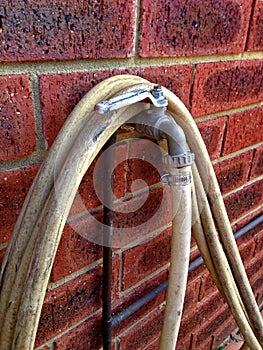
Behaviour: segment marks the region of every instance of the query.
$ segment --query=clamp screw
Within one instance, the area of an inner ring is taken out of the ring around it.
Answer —
[[[160,85],[156,85],[153,87],[152,94],[153,96],[158,99],[159,98],[163,96],[163,94],[162,87]]]

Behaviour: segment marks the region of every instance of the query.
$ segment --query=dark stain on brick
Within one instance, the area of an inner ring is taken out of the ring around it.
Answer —
[[[53,2],[47,1],[35,2],[31,2],[16,0],[12,1],[8,0],[3,0],[0,15],[2,19],[2,33],[0,37],[1,44],[0,49],[0,56],[2,61],[14,61],[60,59],[94,58],[111,57],[127,57],[133,54],[133,35],[134,8],[132,0],[125,1],[121,0],[112,3],[110,0],[82,1],[76,2],[72,0],[63,1],[59,0]],[[123,21],[119,20],[121,14]]]
[[[263,196],[263,190],[262,181],[258,181],[249,186],[246,187],[240,191],[233,194],[225,198],[225,203],[227,211],[230,221],[232,221],[255,208],[261,203]]]
[[[141,47],[141,56],[145,57],[149,56],[203,54],[225,52],[241,52],[245,43],[244,41],[246,33],[244,26],[243,17],[249,13],[249,4],[245,4],[240,1],[220,1],[196,0],[189,2],[166,0],[155,2],[145,0],[142,14],[142,19],[141,30],[142,34]]]
[[[213,104],[222,103],[228,103],[246,100],[248,96],[253,96],[256,98],[262,90],[262,65],[254,65],[250,67],[243,67],[239,66],[224,70],[219,70],[209,76],[207,80],[204,85],[204,96],[209,102]]]

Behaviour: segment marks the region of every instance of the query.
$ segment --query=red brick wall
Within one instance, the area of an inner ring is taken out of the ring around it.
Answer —
[[[233,228],[237,230],[263,212],[263,106],[263,0],[195,0],[187,2],[179,0],[140,1],[132,0],[61,1],[1,0],[0,11],[0,132],[1,137],[0,156],[0,259],[2,260],[15,223],[26,194],[41,163],[63,123],[75,105],[89,89],[107,77],[118,74],[135,74],[165,86],[177,94],[189,108],[199,127],[213,162]],[[43,308],[35,346],[41,349],[99,349],[101,345],[100,321],[101,303],[102,249],[73,230],[74,225],[66,225],[57,254]],[[168,210],[146,228],[147,240],[135,247],[125,246],[114,251],[113,296],[114,312],[120,311],[166,279],[171,232]],[[216,349],[236,327],[231,315],[216,290],[204,265],[190,272],[178,349]],[[132,181],[140,178],[149,184],[149,200],[136,216],[127,213],[115,217],[120,226],[139,225],[157,210],[163,191],[159,178],[147,162],[128,158],[135,154],[145,154],[144,140],[133,140],[133,134],[120,132],[118,136],[120,143],[117,150],[126,160],[115,169],[117,182],[115,186],[116,199],[129,198]],[[113,350],[157,349],[165,296],[163,292],[115,329]],[[263,229],[261,225],[239,238],[238,243],[258,304],[263,304],[262,259]],[[79,190],[87,209],[92,209],[96,218],[101,218],[100,202],[92,186],[92,166],[85,176]],[[200,255],[193,240],[191,259]],[[143,191],[138,191],[130,203],[136,205]],[[77,211],[71,210],[71,223]],[[96,228],[90,224],[90,232]]]

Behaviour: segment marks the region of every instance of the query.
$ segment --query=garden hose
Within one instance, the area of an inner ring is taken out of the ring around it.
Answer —
[[[150,89],[154,86],[145,80],[136,76],[123,75],[110,78],[97,85],[87,94],[82,99],[72,112],[53,144],[32,185],[18,219],[8,247],[2,267],[0,283],[0,348],[4,350],[29,350],[33,349],[42,306],[58,244],[72,203],[82,178],[99,151],[111,135],[128,120],[129,114],[115,112],[106,117],[93,113],[95,104],[125,89],[131,89],[138,86]],[[172,92],[163,88],[164,95],[168,100],[168,108],[185,133],[189,147],[196,157],[196,167],[193,167],[194,187],[194,204],[193,217],[195,218],[198,210],[202,217],[194,222],[193,230],[200,252],[219,290],[228,304],[248,347],[252,350],[259,350],[263,348],[263,322],[244,269],[233,235],[218,185],[206,148],[195,123],[186,107]],[[209,184],[208,188],[203,184]]]

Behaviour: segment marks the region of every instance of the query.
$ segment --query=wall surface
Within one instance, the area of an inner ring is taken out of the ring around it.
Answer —
[[[0,194],[0,259],[2,260],[15,223],[29,187],[63,123],[82,96],[100,81],[117,74],[135,74],[166,87],[178,95],[190,110],[197,123],[206,144],[214,166],[234,231],[238,230],[263,212],[263,0],[194,0],[190,1],[172,0],[97,0],[93,1],[73,0],[2,0],[0,6]],[[131,206],[141,201],[147,189],[149,197],[141,210],[115,215],[119,227],[136,227],[149,221],[139,238],[137,246],[124,246],[114,250],[113,268],[113,307],[115,314],[167,279],[171,231],[168,210],[161,210],[156,220],[150,220],[163,198],[163,186],[151,163],[155,164],[157,157],[154,144],[127,131],[119,131],[116,157],[124,160],[115,169],[115,197],[121,208],[129,198]],[[72,209],[58,249],[43,307],[36,342],[37,349],[75,350],[101,349],[101,326],[102,248],[84,237],[91,236],[95,227],[87,222],[85,235],[76,228],[79,220],[85,220],[86,216],[76,211],[77,206]],[[213,284],[205,266],[202,265],[190,272],[182,322],[177,349],[216,349],[237,328],[228,310]],[[114,329],[113,350],[157,350],[166,294],[162,293]],[[261,224],[237,240],[251,284],[259,305],[263,305],[263,225]],[[101,217],[101,204],[92,185],[92,166],[83,179],[79,192],[86,209],[91,210],[95,218]],[[200,255],[192,239],[191,262]],[[139,179],[145,180],[144,185],[133,182]]]

